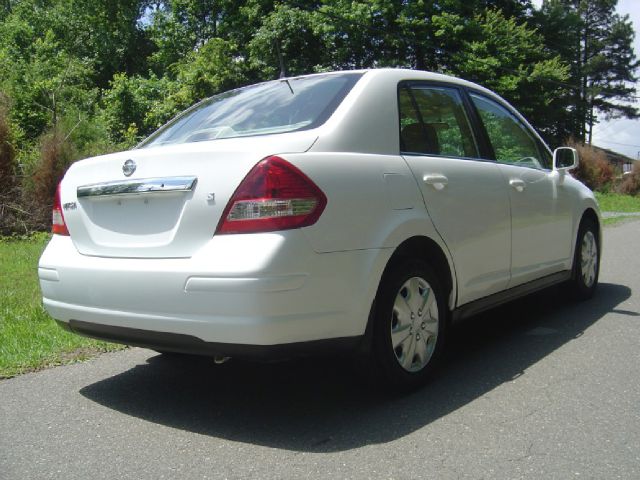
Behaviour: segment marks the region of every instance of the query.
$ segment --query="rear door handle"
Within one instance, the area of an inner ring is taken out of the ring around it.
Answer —
[[[523,180],[519,179],[511,179],[509,182],[510,186],[512,186],[515,190],[519,192],[523,192],[525,188],[525,183]]]
[[[448,183],[448,178],[441,174],[425,174],[422,181],[426,184],[431,185],[437,190],[443,190]]]

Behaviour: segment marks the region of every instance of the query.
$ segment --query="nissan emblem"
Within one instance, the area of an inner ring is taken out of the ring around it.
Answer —
[[[136,171],[136,163],[131,159],[129,159],[125,161],[123,165],[122,170],[125,176],[129,177],[130,176]]]

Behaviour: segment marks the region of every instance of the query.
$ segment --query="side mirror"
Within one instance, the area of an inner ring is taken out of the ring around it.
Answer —
[[[577,167],[579,163],[578,153],[575,148],[567,147],[559,147],[554,150],[553,155],[553,170],[561,171],[565,171],[573,169]]]

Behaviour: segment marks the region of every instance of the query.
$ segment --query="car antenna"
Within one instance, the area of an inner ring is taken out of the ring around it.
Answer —
[[[294,94],[294,92],[289,81],[286,77],[287,77],[286,72],[284,61],[281,51],[279,42],[276,40],[275,45],[277,54],[280,67],[280,71],[279,78],[285,82],[289,88],[292,94]]]

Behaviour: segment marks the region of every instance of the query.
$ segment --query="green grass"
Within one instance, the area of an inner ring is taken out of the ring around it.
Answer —
[[[596,192],[595,194],[600,207],[601,211],[614,212],[640,212],[640,196],[635,196],[611,193],[602,193]]]
[[[0,238],[0,379],[52,365],[67,363],[87,358],[100,352],[125,348],[121,346],[92,340],[69,333],[60,328],[42,307],[41,296],[37,274],[37,265],[39,257],[50,236],[46,234],[38,234],[29,238],[15,239]]]

